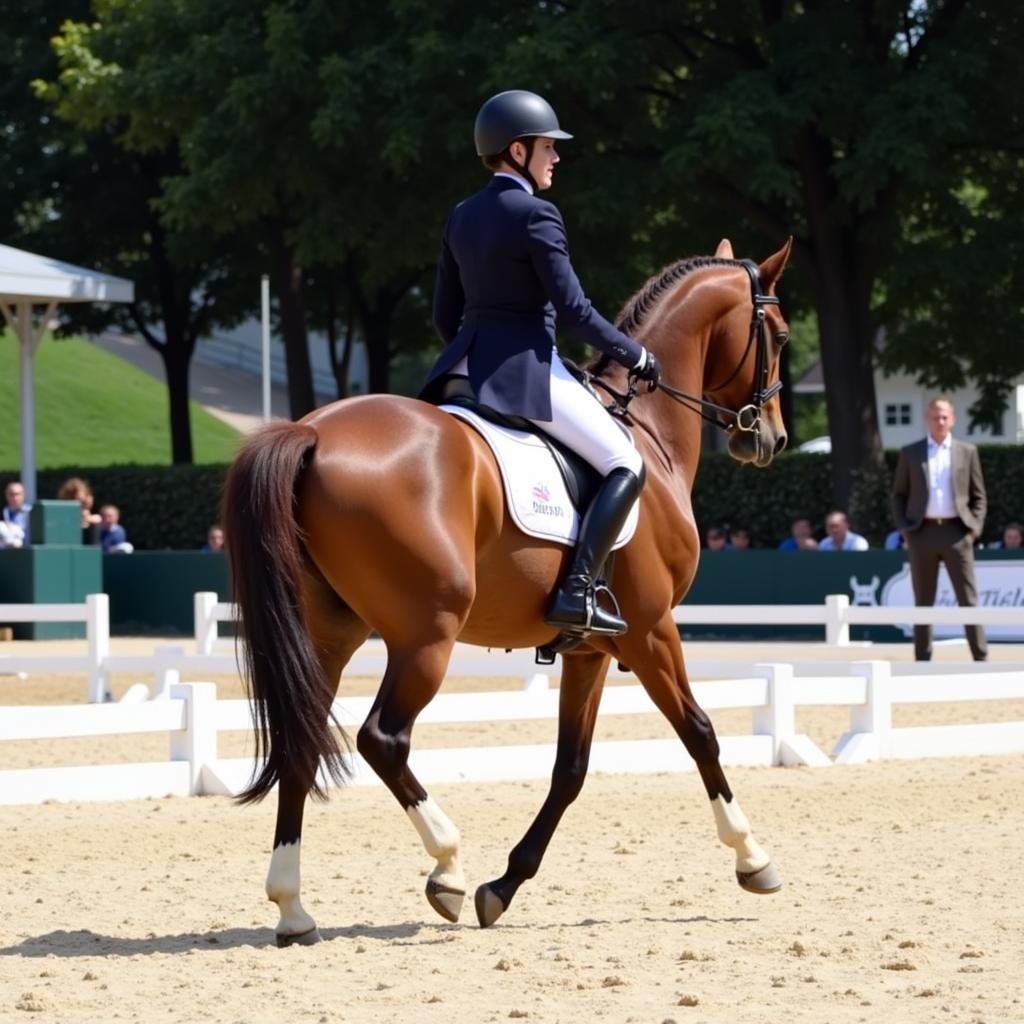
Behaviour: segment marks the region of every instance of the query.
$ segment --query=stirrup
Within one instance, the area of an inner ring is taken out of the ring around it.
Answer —
[[[551,612],[544,617],[545,624],[561,630],[563,633],[584,638],[590,635],[615,636],[620,635],[627,631],[628,627],[621,615],[617,600],[604,580],[595,580],[587,578],[585,587],[575,592],[571,592],[563,588],[559,590],[553,603],[557,604],[561,600],[567,602],[582,602],[582,608],[577,604],[576,610],[583,612],[583,621],[579,622],[553,616]],[[615,617],[622,625],[609,628],[595,623],[599,613],[603,616]],[[598,598],[602,593],[608,595],[613,610],[602,609],[598,603]]]
[[[612,606],[611,613],[619,619],[623,619],[618,601],[614,594],[604,579],[595,580],[591,588],[593,604],[593,611],[598,610],[598,599],[599,595],[603,594],[607,596]]]

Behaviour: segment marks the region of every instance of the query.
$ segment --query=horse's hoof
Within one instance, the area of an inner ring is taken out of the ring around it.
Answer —
[[[740,886],[746,891],[757,894],[771,894],[780,890],[783,884],[782,879],[771,862],[760,870],[747,873],[737,871],[737,879]]]
[[[289,935],[285,934],[276,934],[276,944],[280,948],[286,948],[295,945],[309,946],[317,944],[321,942],[322,938],[317,927],[314,927],[303,933]]]
[[[500,899],[487,884],[481,884],[475,892],[475,907],[479,923],[482,928],[490,927],[507,909]]]
[[[432,879],[428,879],[425,889],[426,897],[430,905],[441,917],[450,922],[454,923],[458,921],[466,891],[446,886]]]

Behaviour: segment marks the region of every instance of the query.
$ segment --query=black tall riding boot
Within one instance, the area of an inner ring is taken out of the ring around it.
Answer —
[[[558,592],[554,596],[544,620],[547,625],[568,633],[600,633],[610,635],[623,634],[627,629],[627,623],[617,614],[598,605],[595,580],[600,574],[616,539],[641,489],[642,481],[628,469],[620,468],[612,471],[603,481],[584,516],[572,562]]]

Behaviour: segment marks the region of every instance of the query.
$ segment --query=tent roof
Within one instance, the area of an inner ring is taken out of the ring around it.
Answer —
[[[129,280],[105,274],[0,244],[0,299],[11,302],[28,300],[33,303],[98,301],[103,302],[132,302],[134,298],[134,285]]]

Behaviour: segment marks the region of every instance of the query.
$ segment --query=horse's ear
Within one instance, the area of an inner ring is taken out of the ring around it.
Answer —
[[[769,257],[761,264],[759,269],[762,285],[766,290],[771,288],[781,276],[789,257],[793,240],[791,235],[780,250]]]
[[[719,258],[734,259],[734,254],[730,240],[726,238],[722,238],[718,244],[714,254],[715,257]]]

